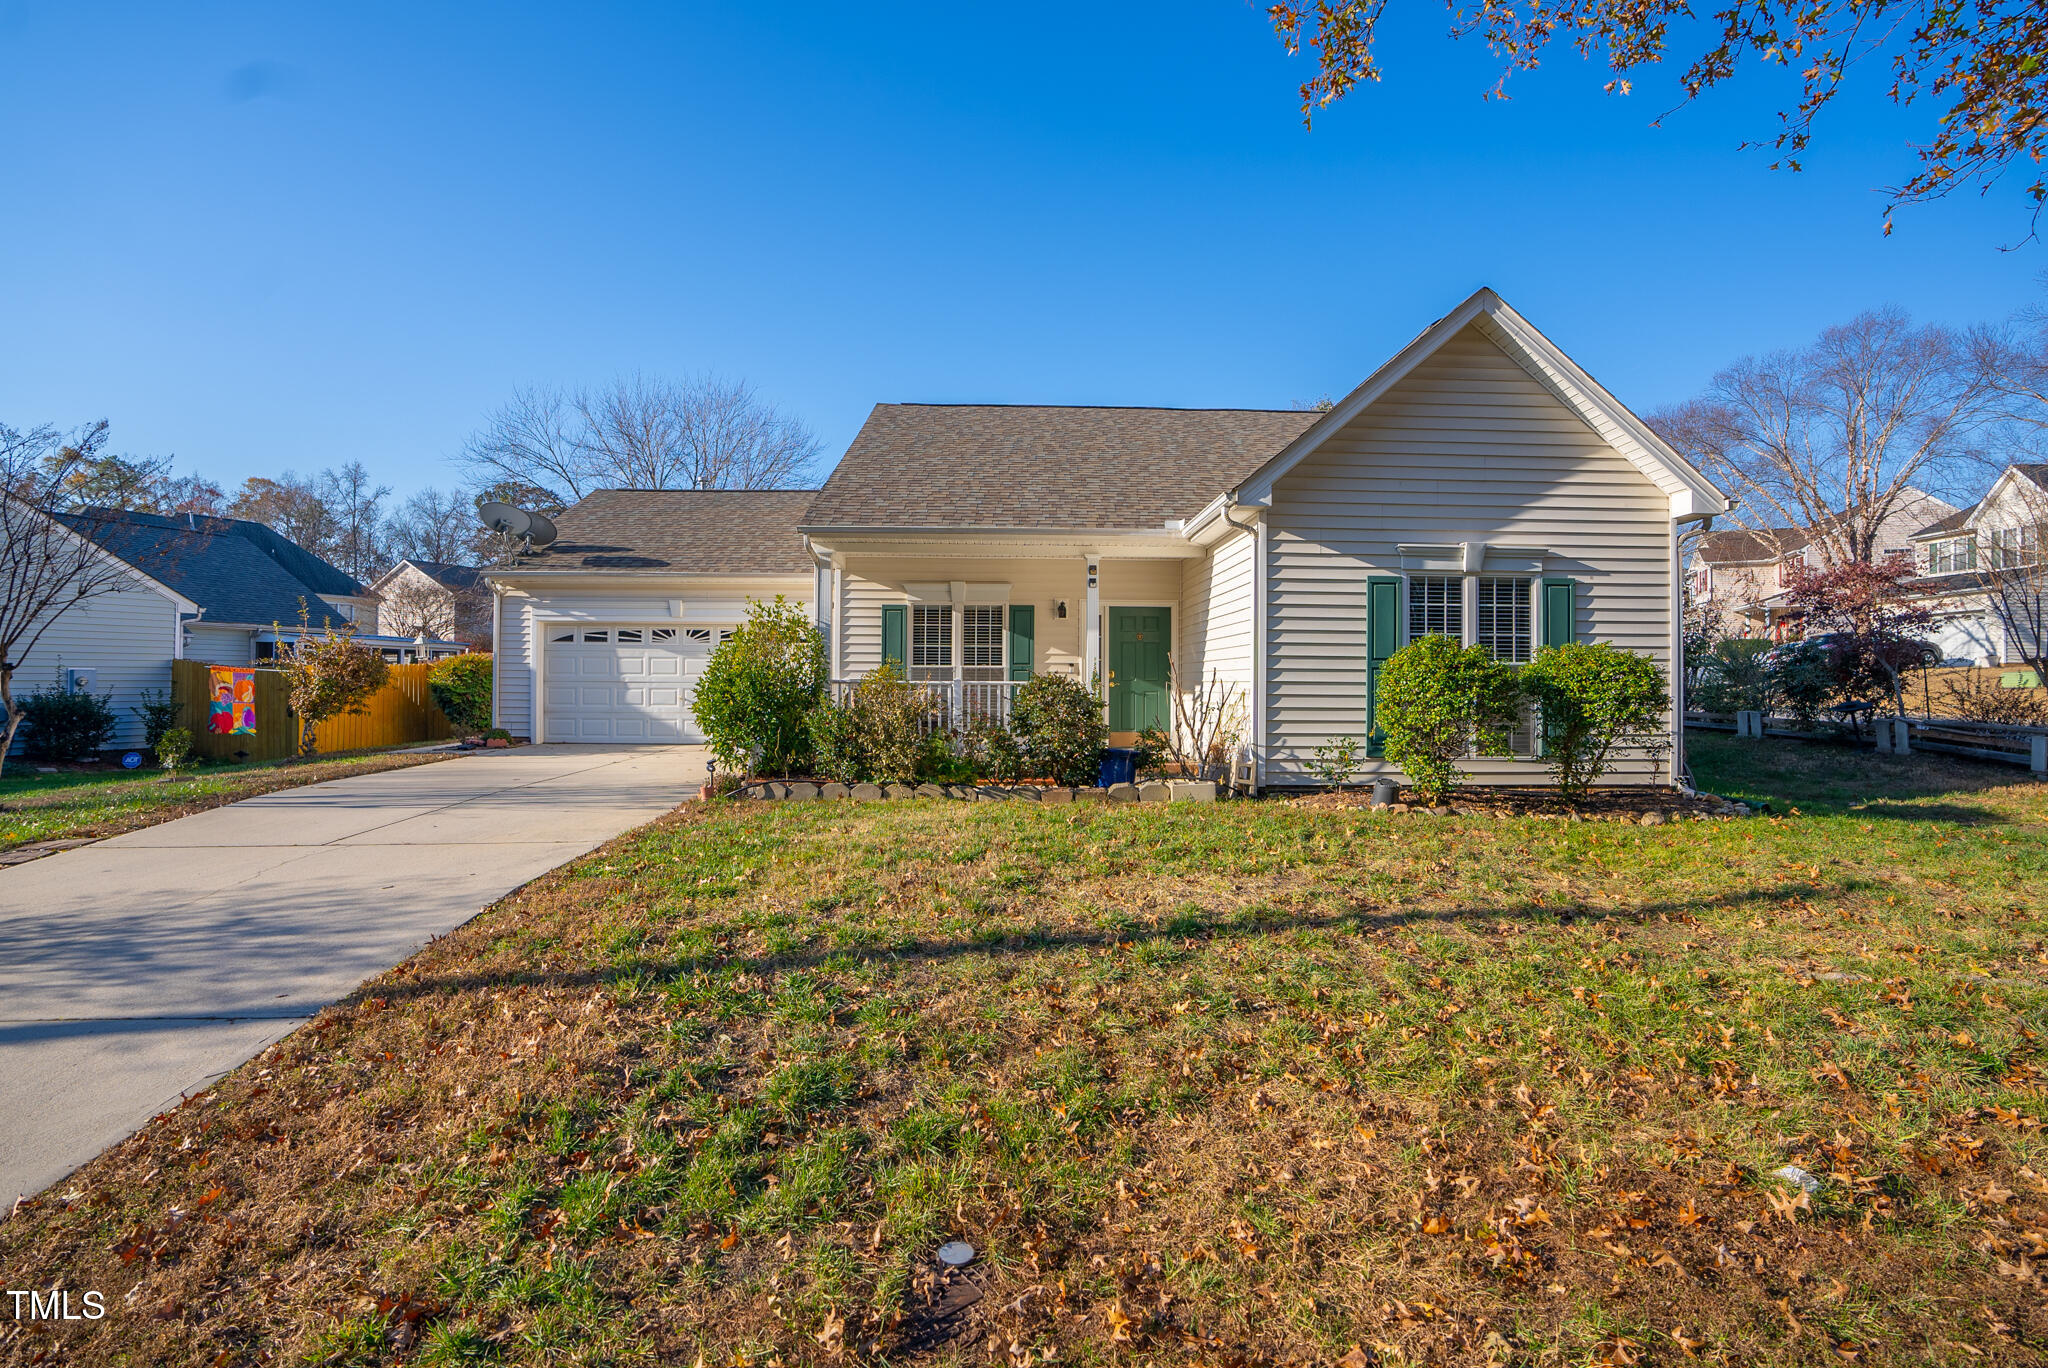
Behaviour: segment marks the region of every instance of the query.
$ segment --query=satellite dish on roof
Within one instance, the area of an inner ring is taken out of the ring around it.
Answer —
[[[524,515],[529,519],[528,540],[533,547],[544,547],[554,542],[559,534],[551,519],[538,512],[529,512]]]
[[[498,501],[486,501],[479,506],[478,515],[483,524],[495,532],[507,535],[518,536],[526,534],[532,525],[532,516],[517,507]]]

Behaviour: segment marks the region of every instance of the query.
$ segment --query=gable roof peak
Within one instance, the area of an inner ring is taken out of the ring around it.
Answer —
[[[1475,327],[1660,488],[1670,500],[1672,516],[1690,519],[1729,511],[1734,502],[1505,301],[1493,287],[1483,285],[1452,310],[1426,328],[1275,457],[1230,491],[1237,500],[1257,504],[1269,499],[1274,482],[1469,327]]]

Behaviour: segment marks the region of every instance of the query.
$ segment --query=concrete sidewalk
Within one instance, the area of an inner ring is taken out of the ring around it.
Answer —
[[[706,772],[702,748],[549,746],[491,752],[265,795],[0,871],[0,1209],[18,1193],[36,1193],[295,1028],[303,1020],[525,882],[664,812],[694,791]]]

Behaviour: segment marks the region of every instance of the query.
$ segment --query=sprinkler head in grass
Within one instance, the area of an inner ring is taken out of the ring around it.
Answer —
[[[943,1265],[956,1268],[965,1266],[973,1260],[976,1252],[972,1246],[964,1241],[954,1240],[944,1244],[937,1250],[937,1258]]]

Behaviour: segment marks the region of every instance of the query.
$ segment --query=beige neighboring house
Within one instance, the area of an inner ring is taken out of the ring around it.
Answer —
[[[1173,688],[1207,684],[1229,693],[1241,755],[1264,785],[1311,784],[1315,748],[1348,737],[1370,751],[1359,777],[1394,772],[1379,754],[1374,697],[1380,665],[1412,637],[1440,632],[1520,664],[1547,643],[1609,640],[1672,668],[1679,628],[1679,530],[1727,512],[1727,498],[1492,290],[1481,290],[1423,332],[1328,411],[909,404],[878,404],[821,491],[601,491],[562,515],[557,543],[485,576],[496,590],[497,724],[536,741],[696,741],[688,681],[751,599],[782,593],[805,604],[824,634],[838,688],[890,660],[957,701],[957,715],[1001,710],[1034,673],[1066,673],[1098,690],[1113,734],[1174,726]],[[1626,757],[1610,783],[1667,784],[1682,766],[1682,732],[1674,719],[1660,747]],[[1525,728],[1516,756],[1471,765],[1483,782],[1547,783],[1534,738]]]
[[[430,640],[429,659],[459,653],[462,648],[482,649],[490,642],[490,593],[479,568],[419,559],[404,559],[380,576],[369,588],[378,599],[376,629],[380,635]]]
[[[1935,614],[1931,635],[1946,661],[1983,666],[2018,664],[2040,656],[2042,629],[2048,629],[2048,605],[2042,602],[2048,567],[2044,560],[2044,541],[2048,541],[2048,463],[2015,463],[2002,472],[1982,501],[1922,528],[1914,537],[1916,565],[1922,576],[1911,585]]]
[[[1824,568],[1829,559],[1826,538],[1809,529],[1778,527],[1757,529],[1733,528],[1707,531],[1690,537],[1686,555],[1688,596],[1695,609],[1706,611],[1728,635],[1781,640],[1799,631],[1785,592],[1804,570]],[[1917,561],[1916,534],[1929,523],[1957,514],[1955,506],[1917,489],[1907,489],[1878,527],[1877,557]]]

